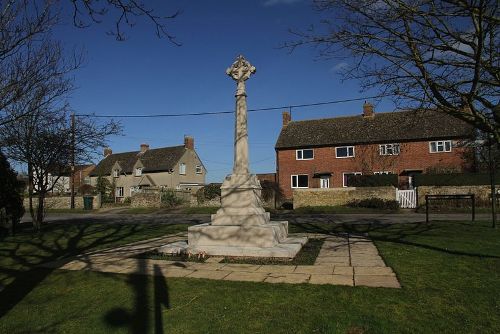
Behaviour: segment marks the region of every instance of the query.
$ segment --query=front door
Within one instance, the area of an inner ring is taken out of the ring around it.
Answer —
[[[329,178],[331,177],[327,176],[321,176],[320,179],[320,188],[329,188]]]

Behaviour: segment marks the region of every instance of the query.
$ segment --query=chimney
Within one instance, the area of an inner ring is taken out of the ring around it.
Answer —
[[[141,144],[140,147],[140,152],[143,153],[145,152],[149,149],[149,145],[147,144]]]
[[[291,120],[291,115],[289,111],[283,111],[282,116],[282,127],[286,127],[289,123]]]
[[[107,148],[104,148],[103,152],[103,156],[106,157],[112,154],[112,149],[109,147],[105,147]]]
[[[186,149],[189,149],[194,150],[194,138],[186,135],[185,137],[184,135],[184,145]]]
[[[372,118],[375,116],[374,112],[374,108],[373,104],[370,103],[365,101],[365,102],[363,105],[363,117],[366,118]]]

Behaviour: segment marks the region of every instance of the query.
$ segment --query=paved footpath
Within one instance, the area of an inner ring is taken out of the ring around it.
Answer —
[[[71,259],[65,259],[44,264],[43,267],[48,267],[69,270],[88,270],[102,272],[129,274],[160,275],[167,277],[180,277],[210,279],[232,281],[246,281],[276,283],[288,283],[292,284],[301,283],[400,288],[398,280],[392,269],[385,264],[373,242],[364,236],[344,235],[330,236],[311,234],[297,234],[297,236],[307,236],[311,238],[325,238],[324,243],[314,265],[268,265],[230,264],[220,263],[222,257],[209,257],[205,263],[171,261],[133,258],[139,254],[153,250],[164,244],[186,239],[186,234],[177,234],[146,240],[119,247],[82,254]]]

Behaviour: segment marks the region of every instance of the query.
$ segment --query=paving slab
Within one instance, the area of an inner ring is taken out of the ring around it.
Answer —
[[[236,264],[230,263],[232,264],[225,264],[223,268],[223,270],[230,271],[248,271],[252,272],[258,270],[261,266],[262,265],[243,264]]]
[[[306,283],[308,282],[311,275],[307,274],[297,274],[271,273],[264,281],[264,282],[273,283],[288,283],[293,284]]]
[[[352,277],[354,273],[353,271],[353,267],[349,266],[335,266],[333,274],[338,275],[343,275],[350,276]]]
[[[297,266],[291,265],[262,265],[261,267],[256,270],[256,272],[271,273],[293,273],[295,270]]]
[[[223,278],[223,280],[238,281],[246,281],[261,282],[268,277],[268,273],[256,272],[233,272]]]
[[[312,274],[309,283],[314,284],[325,284],[340,285],[344,285],[353,286],[353,279],[352,275],[328,275],[316,274]]]
[[[193,278],[199,278],[212,279],[221,280],[222,279],[231,273],[231,271],[223,271],[203,270],[197,270],[186,276],[184,277]]]
[[[311,274],[333,274],[334,269],[334,265],[329,264],[325,264],[320,266],[316,265],[301,265],[297,266],[294,272],[294,273]]]
[[[391,267],[387,267],[383,266],[385,267],[354,267],[354,271],[355,275],[376,275],[389,276],[393,276],[395,275]]]
[[[357,286],[379,287],[394,288],[399,288],[401,287],[396,277],[392,275],[393,276],[371,275],[355,275],[354,278],[356,287]]]

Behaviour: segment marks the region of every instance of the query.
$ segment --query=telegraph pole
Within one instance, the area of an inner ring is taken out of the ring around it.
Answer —
[[[71,180],[70,178],[71,186],[71,201],[70,205],[71,209],[75,209],[75,187],[74,183],[75,173],[75,113],[72,113],[71,116]]]

